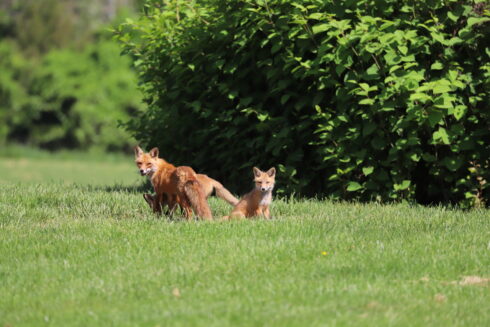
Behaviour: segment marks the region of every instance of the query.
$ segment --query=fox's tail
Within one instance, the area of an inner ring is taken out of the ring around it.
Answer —
[[[209,180],[214,188],[216,196],[224,200],[233,206],[234,206],[240,201],[235,197],[219,182],[211,178],[209,178]]]
[[[190,204],[196,215],[204,219],[208,220],[212,220],[212,214],[201,185],[197,180],[190,180],[185,182],[184,189],[186,195],[189,200]]]

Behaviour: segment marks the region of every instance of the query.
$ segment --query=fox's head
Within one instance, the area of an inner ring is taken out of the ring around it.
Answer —
[[[274,167],[269,169],[266,173],[262,171],[256,167],[253,168],[255,186],[257,190],[259,190],[264,193],[267,192],[272,191],[274,187],[275,181],[275,175],[276,171]]]
[[[156,170],[159,152],[158,148],[152,148],[147,154],[138,146],[134,146],[135,158],[135,162],[138,168],[140,174],[143,176],[151,175]]]

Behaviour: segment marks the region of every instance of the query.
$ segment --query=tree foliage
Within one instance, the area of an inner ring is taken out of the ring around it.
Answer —
[[[278,166],[282,177],[281,191],[309,195],[327,195],[335,198],[386,201],[415,198],[420,203],[451,202],[466,205],[480,205],[489,200],[490,117],[488,108],[490,89],[490,17],[488,5],[482,1],[389,1],[251,0],[235,1],[213,0],[191,2],[176,0],[167,2],[147,1],[145,14],[137,22],[129,21],[119,27],[118,37],[135,61],[149,108],[127,123],[127,129],[144,144],[159,146],[164,154],[174,162],[188,164],[219,178],[236,190],[243,190],[249,186],[249,168]]]
[[[11,142],[19,142],[51,149],[67,148],[115,150],[126,149],[133,143],[128,132],[118,128],[118,122],[127,120],[141,105],[141,97],[136,85],[136,76],[131,67],[129,58],[120,57],[120,46],[111,39],[112,35],[99,26],[105,21],[101,19],[92,22],[92,27],[79,31],[83,24],[89,17],[87,4],[94,1],[79,3],[74,1],[40,0],[29,0],[20,2],[15,0],[0,6],[0,60],[0,129],[0,143]],[[81,12],[78,16],[74,12]]]

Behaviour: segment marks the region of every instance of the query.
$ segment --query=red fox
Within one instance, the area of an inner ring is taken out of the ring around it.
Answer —
[[[253,190],[245,195],[243,197],[228,216],[223,217],[223,219],[238,218],[250,217],[263,215],[265,218],[270,219],[270,211],[269,207],[272,201],[272,192],[275,182],[275,175],[276,171],[274,167],[269,169],[266,173],[257,168],[253,168],[255,187]]]
[[[206,200],[214,190],[216,195],[234,206],[240,201],[235,197],[219,182],[203,174],[197,174],[197,179],[201,185],[204,191]],[[146,175],[151,179],[153,172],[153,165],[166,163],[164,159],[158,158],[158,148],[151,149],[156,152],[156,157],[152,156],[151,150],[149,153],[145,153],[139,146],[135,146],[134,150],[135,152],[135,161],[141,175]],[[143,194],[145,199],[154,212],[161,212],[164,206],[169,204],[169,200],[165,194],[157,201],[157,197],[150,194]],[[167,163],[167,164],[175,168],[172,164]]]
[[[204,190],[197,178],[196,174],[191,167],[184,166],[176,167],[162,159],[158,158],[159,148],[154,148],[148,153],[144,153],[139,147],[135,148],[136,163],[139,169],[141,175],[149,176],[156,194],[156,201],[152,205],[154,212],[161,212],[161,204],[164,203],[168,204],[171,213],[178,203],[184,211],[185,217],[189,219],[192,215],[192,209],[197,216],[208,220],[212,218],[211,211],[207,202]],[[148,202],[148,197],[144,195],[146,201]]]

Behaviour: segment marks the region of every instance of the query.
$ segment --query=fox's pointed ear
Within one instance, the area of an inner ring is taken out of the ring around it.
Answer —
[[[134,148],[135,158],[136,158],[143,154],[144,152],[139,146],[135,146]]]
[[[266,172],[269,177],[274,177],[276,173],[276,169],[273,167],[271,168]]]
[[[255,177],[260,177],[262,172],[261,170],[256,167],[253,167],[253,172]]]
[[[159,149],[156,147],[155,147],[151,149],[149,153],[151,157],[156,158],[158,157],[159,153]]]

